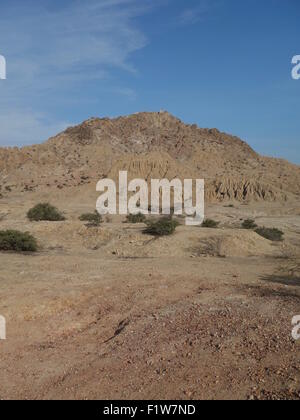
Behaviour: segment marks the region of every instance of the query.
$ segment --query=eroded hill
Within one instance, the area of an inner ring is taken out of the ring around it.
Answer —
[[[263,200],[269,201],[295,199],[300,196],[300,167],[283,160],[263,157],[259,155],[248,145],[239,138],[220,132],[216,129],[202,129],[194,125],[187,125],[165,111],[157,113],[141,113],[114,119],[102,118],[93,118],[77,126],[68,129],[42,144],[23,148],[0,148],[0,193],[2,198],[15,192],[52,192],[54,187],[67,193],[73,187],[82,186],[92,193],[98,180],[106,176],[117,178],[119,170],[128,170],[130,178],[137,177],[149,180],[153,178],[204,178],[206,182],[206,196],[211,201],[236,200],[240,201]]]

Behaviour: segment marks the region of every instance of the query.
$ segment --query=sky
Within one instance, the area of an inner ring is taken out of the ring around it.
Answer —
[[[241,137],[261,154],[285,158],[300,165],[300,81],[291,77],[293,55],[300,55],[300,0],[64,0],[12,0],[1,3],[0,26],[0,55],[5,57],[7,65],[7,80],[0,80],[0,146],[18,146],[39,143],[63,130],[68,126],[77,124],[91,117],[113,117],[137,112],[166,110],[188,123],[195,123],[202,127],[215,128]]]

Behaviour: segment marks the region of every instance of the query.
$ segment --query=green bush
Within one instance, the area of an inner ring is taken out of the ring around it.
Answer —
[[[202,226],[202,227],[207,228],[216,228],[218,227],[220,222],[218,222],[214,220],[210,219],[207,219],[203,221]]]
[[[147,222],[147,227],[144,231],[144,233],[149,234],[155,236],[163,236],[172,235],[175,231],[179,224],[177,221],[170,218],[164,218],[155,221],[151,221]]]
[[[98,226],[103,222],[102,217],[98,212],[96,209],[94,213],[90,213],[82,214],[79,218],[80,221],[89,222],[87,223],[91,226]]]
[[[246,219],[248,220],[244,220],[244,222],[242,224],[242,228],[244,229],[253,230],[257,228],[258,227],[254,220],[250,219]]]
[[[61,213],[53,206],[48,203],[40,203],[28,211],[27,216],[30,221],[63,221],[66,219],[65,218],[62,213]]]
[[[284,233],[278,229],[274,228],[269,228],[263,227],[255,230],[256,233],[261,236],[271,241],[276,241],[278,242],[283,240],[283,237]]]
[[[137,213],[139,214],[130,214],[126,217],[126,221],[129,223],[137,224],[138,223],[145,223],[146,221],[146,216],[141,213]]]
[[[14,230],[8,230],[4,231],[0,231],[0,251],[5,251],[28,252],[37,252],[37,241],[33,236],[28,233],[24,233]]]

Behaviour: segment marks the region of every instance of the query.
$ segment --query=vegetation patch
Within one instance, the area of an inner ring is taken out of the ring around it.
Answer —
[[[66,219],[63,215],[57,208],[53,206],[48,203],[40,203],[28,211],[27,216],[30,221],[63,221]]]
[[[138,223],[145,223],[146,221],[146,216],[144,214],[140,213],[136,214],[129,214],[126,218],[127,223],[137,224]]]
[[[263,227],[255,230],[256,233],[261,236],[268,240],[278,242],[283,240],[283,237],[284,233],[278,229],[276,228],[269,228]]]
[[[4,231],[0,231],[0,251],[4,251],[27,252],[37,252],[37,242],[35,238],[27,232],[25,233],[14,230],[8,230]]]
[[[155,236],[165,236],[172,235],[175,231],[179,224],[176,220],[174,220],[171,218],[162,218],[162,219],[154,221],[148,221],[147,223],[147,227],[144,231],[144,233],[149,234]]]
[[[102,217],[95,209],[94,213],[90,213],[82,214],[79,218],[80,221],[83,221],[88,223],[88,226],[96,227],[100,225],[103,222]]]
[[[244,220],[243,224],[242,222],[242,228],[244,229],[253,230],[257,228],[258,228],[258,227],[254,220],[250,219],[246,219],[248,220]]]
[[[204,220],[201,226],[204,228],[217,228],[219,225],[221,223],[211,219],[205,219],[207,220]]]

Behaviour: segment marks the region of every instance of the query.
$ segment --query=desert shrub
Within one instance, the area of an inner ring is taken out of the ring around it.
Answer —
[[[207,219],[203,221],[202,226],[202,227],[207,228],[216,228],[218,227],[220,222],[218,222],[214,220],[210,219]]]
[[[63,221],[66,219],[65,218],[62,213],[60,213],[58,209],[48,203],[40,203],[28,211],[27,216],[30,221]]]
[[[82,214],[79,218],[80,221],[88,222],[88,225],[93,226],[98,226],[103,222],[102,217],[95,209],[94,213],[90,213]]]
[[[176,220],[169,218],[164,218],[154,221],[148,221],[147,223],[147,227],[144,231],[144,233],[149,234],[155,236],[165,236],[170,235],[174,233],[179,224]]]
[[[255,221],[251,219],[246,219],[248,220],[244,220],[242,224],[242,228],[245,229],[253,230],[257,228],[258,227],[255,222]]]
[[[255,230],[256,233],[261,236],[271,241],[282,241],[284,233],[278,229],[276,228],[269,228],[263,227]]]
[[[126,217],[126,221],[129,223],[137,224],[138,223],[145,223],[146,221],[146,216],[144,214],[140,213],[136,214],[130,214]]]
[[[0,251],[5,251],[28,252],[37,252],[37,242],[35,238],[31,235],[29,233],[25,233],[14,230],[7,230],[5,231],[0,231]]]

